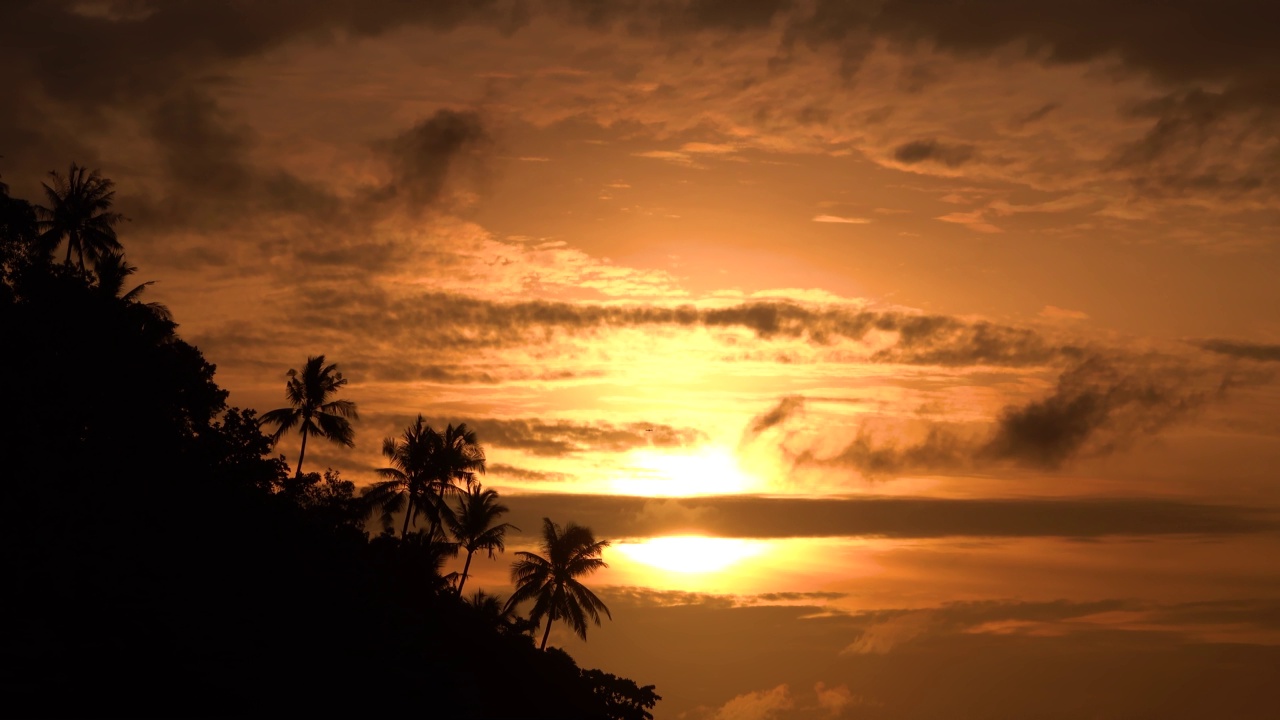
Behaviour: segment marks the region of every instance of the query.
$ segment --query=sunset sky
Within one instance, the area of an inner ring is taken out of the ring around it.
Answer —
[[[236,407],[281,408],[286,371],[321,353],[351,380],[342,395],[360,405],[355,448],[309,444],[306,469],[333,467],[360,486],[374,481],[381,442],[417,416],[475,427],[489,459],[484,484],[502,492],[519,532],[499,560],[478,559],[478,587],[506,596],[512,550],[535,549],[542,517],[586,525],[609,541],[608,570],[588,578],[614,614],[583,643],[557,625],[550,636],[582,664],[658,685],[657,718],[1271,718],[1280,656],[1280,4],[1241,0],[866,0],[93,1],[6,0],[0,10],[0,175],[16,196],[38,201],[47,172],[77,161],[115,180],[127,257],[210,362]],[[278,446],[295,463],[296,436]]]

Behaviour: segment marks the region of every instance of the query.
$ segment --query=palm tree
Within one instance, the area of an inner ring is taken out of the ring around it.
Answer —
[[[325,355],[309,357],[303,370],[289,369],[285,395],[292,407],[271,410],[262,416],[261,422],[275,424],[278,428],[271,438],[275,443],[289,430],[298,427],[302,438],[299,459],[295,475],[300,478],[308,437],[313,434],[348,447],[354,447],[354,431],[348,419],[358,419],[356,403],[348,400],[331,399],[347,382],[334,364],[325,365]]]
[[[468,605],[493,628],[504,634],[511,635],[518,635],[531,634],[536,628],[536,624],[515,614],[510,607],[505,607],[499,596],[490,595],[481,590],[477,590],[471,598],[467,598],[463,601]]]
[[[401,440],[391,437],[383,438],[382,453],[390,462],[392,467],[377,469],[377,473],[386,479],[368,488],[363,495],[370,504],[370,510],[382,509],[384,525],[389,525],[392,513],[405,509],[405,518],[400,535],[402,539],[406,537],[411,517],[415,516],[429,480],[427,476],[432,449],[439,445],[435,431],[424,423],[423,417],[419,415],[415,423],[406,427]]]
[[[154,330],[162,335],[171,334],[176,327],[170,311],[164,304],[156,302],[145,303],[140,300],[141,294],[155,281],[149,281],[139,284],[126,292],[124,288],[126,279],[137,271],[136,267],[129,264],[122,253],[115,251],[110,251],[97,259],[94,270],[97,280],[96,289],[103,295],[109,298],[118,298],[125,306],[139,328],[144,331]]]
[[[423,507],[431,513],[433,531],[440,526],[442,521],[451,511],[446,502],[446,495],[462,491],[456,481],[462,481],[468,489],[474,481],[476,474],[485,472],[485,452],[478,443],[476,433],[468,428],[464,422],[455,426],[449,423],[443,433],[433,433],[433,443],[427,473],[428,480]]]
[[[503,552],[505,548],[505,534],[508,529],[520,530],[509,523],[493,524],[498,517],[510,509],[498,502],[498,493],[494,490],[484,488],[476,481],[460,499],[455,512],[445,517],[450,531],[460,547],[466,549],[467,555],[457,591],[460,597],[467,578],[473,554],[478,550],[486,550],[491,560],[495,558],[494,551]]]
[[[52,185],[42,183],[50,206],[36,208],[43,231],[41,238],[51,252],[66,237],[68,242],[65,264],[70,264],[73,252],[77,255],[80,269],[84,271],[86,256],[95,263],[108,252],[121,250],[113,225],[123,218],[119,213],[109,211],[114,199],[113,181],[100,176],[96,170],[91,172],[73,162],[66,178],[51,170]]]
[[[563,529],[544,517],[543,546],[546,557],[523,551],[516,553],[521,559],[512,564],[512,577],[517,587],[507,604],[508,609],[528,599],[536,600],[529,619],[536,623],[546,615],[547,623],[540,647],[545,650],[551,624],[560,618],[568,622],[581,639],[586,638],[588,616],[599,626],[601,610],[612,619],[608,609],[599,598],[575,578],[608,566],[600,556],[609,541],[597,541],[589,529],[569,522]]]

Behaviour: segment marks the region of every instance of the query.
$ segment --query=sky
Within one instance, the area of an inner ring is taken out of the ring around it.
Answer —
[[[498,488],[520,529],[497,560],[477,559],[475,586],[506,595],[511,552],[536,549],[542,517],[585,525],[606,540],[608,569],[588,579],[613,612],[583,643],[558,625],[550,636],[583,664],[658,685],[658,719],[1268,717],[1280,671],[1280,268],[1280,52],[1277,5],[1265,1],[925,0],[577,0],[160,2],[7,0],[0,29],[0,174],[16,196],[37,200],[48,172],[79,162],[115,181],[127,257],[216,369],[233,405],[267,410],[284,405],[284,373],[317,353],[338,364],[360,413],[354,449],[311,443],[307,469],[333,467],[361,486],[374,480],[381,444],[421,414],[435,427],[465,421],[488,452],[484,486]],[[296,437],[279,446],[294,461]]]

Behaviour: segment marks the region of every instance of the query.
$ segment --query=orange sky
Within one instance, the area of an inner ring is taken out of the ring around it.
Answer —
[[[279,407],[285,371],[322,352],[342,368],[361,413],[355,449],[309,446],[307,466],[332,466],[360,484],[372,481],[382,440],[418,415],[476,427],[490,459],[485,484],[503,491],[521,528],[575,520],[616,542],[595,581],[615,616],[585,644],[552,630],[581,662],[659,686],[658,718],[1265,717],[1280,661],[1280,490],[1280,313],[1280,90],[1270,2],[1184,3],[707,0],[256,3],[14,2],[0,32],[0,60],[11,77],[0,90],[0,171],[16,196],[35,198],[45,171],[77,160],[116,181],[128,256],[211,363],[235,406]],[[509,556],[479,562],[479,586],[505,595]],[[525,533],[507,551],[532,547]]]

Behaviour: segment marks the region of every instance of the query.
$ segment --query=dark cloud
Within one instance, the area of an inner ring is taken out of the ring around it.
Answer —
[[[881,4],[872,22],[879,32],[901,40],[930,42],[939,48],[962,54],[986,53],[1017,46],[1032,57],[1050,63],[1073,63],[1115,57],[1126,66],[1167,82],[1229,81],[1242,84],[1271,77],[1267,68],[1280,64],[1280,53],[1269,29],[1280,23],[1280,10],[1270,3],[1247,0],[1232,0],[1210,6],[1196,0],[1144,1],[1126,3],[1122,8],[1102,0],[1081,0],[1023,3],[1013,0],[977,0],[962,3],[945,0],[889,0]],[[843,0],[820,0],[817,7],[844,5]]]
[[[426,416],[424,422],[433,427],[442,428],[446,425],[464,423],[475,432],[482,446],[516,449],[540,456],[562,456],[586,452],[622,452],[641,447],[673,448],[694,445],[706,438],[700,430],[653,423],[637,422],[618,424],[603,422],[546,421],[534,419],[510,419]],[[388,428],[387,433],[396,435],[415,418],[407,416],[399,417],[372,415],[365,418],[365,425]],[[507,466],[501,466],[507,474],[524,479],[551,479],[551,475],[542,476],[522,475],[520,470]]]
[[[571,478],[569,474],[554,472],[537,471],[501,463],[488,463],[486,467],[486,473],[489,477],[506,478],[520,481],[547,482],[562,482]]]
[[[935,162],[951,168],[959,167],[974,158],[975,150],[972,145],[943,143],[931,138],[906,143],[895,148],[893,152],[894,159],[905,164],[914,164],[924,162]]]
[[[474,426],[486,444],[523,450],[540,456],[559,456],[588,451],[622,452],[639,447],[681,447],[695,444],[706,436],[701,431],[691,428],[678,428],[663,424],[633,423],[618,425],[605,422],[597,423],[578,423],[566,421],[510,420],[483,419],[475,422]]]
[[[446,30],[479,18],[488,24],[505,25],[520,17],[516,4],[489,0],[452,0],[445,2],[406,2],[402,0],[372,0],[358,4],[309,2],[305,0],[268,0],[252,3],[218,0],[203,2],[98,2],[105,12],[84,12],[88,3],[15,0],[6,3],[6,22],[0,32],[0,47],[23,61],[14,65],[27,71],[47,94],[73,107],[92,108],[124,100],[165,96],[194,77],[207,77],[233,61],[260,56],[287,43],[299,40],[330,41],[342,37],[372,37],[413,24]]]
[[[1197,88],[1187,91],[1180,91],[1139,104],[1128,111],[1129,116],[1155,121],[1142,137],[1118,148],[1111,159],[1111,167],[1128,176],[1135,189],[1146,195],[1181,197],[1191,195],[1206,195],[1233,200],[1257,196],[1271,197],[1280,187],[1280,132],[1276,128],[1276,111],[1262,111],[1254,107],[1253,100],[1237,91],[1208,91]],[[1273,89],[1280,93],[1280,82]]]
[[[745,600],[749,602],[792,602],[837,600],[848,596],[848,593],[834,592],[772,592],[748,596]]]
[[[160,148],[169,179],[183,190],[206,196],[212,195],[240,197],[249,193],[252,172],[246,160],[251,140],[249,128],[236,128],[211,97],[192,88],[188,88],[163,99],[149,114],[151,135]]]
[[[1064,372],[1059,378],[1055,391],[1046,398],[1004,410],[999,418],[994,436],[982,451],[985,456],[1051,469],[1085,450],[1093,454],[1105,454],[1128,445],[1137,436],[1154,433],[1199,407],[1209,398],[1209,393],[1188,386],[1179,378],[1141,369],[1124,369],[1097,356]]]
[[[1034,330],[998,325],[981,321],[969,323],[942,316],[883,315],[876,328],[899,333],[898,341],[890,348],[880,351],[872,358],[877,361],[950,366],[981,365],[1012,366],[1046,364],[1058,357],[1077,357],[1082,351],[1074,346],[1051,346]]]
[[[1210,352],[1236,358],[1261,361],[1280,361],[1280,344],[1264,344],[1224,339],[1208,339],[1194,343],[1199,347]]]
[[[750,440],[767,430],[784,422],[804,410],[805,398],[801,396],[788,396],[781,399],[778,404],[766,412],[753,418],[744,433],[743,440],[745,442]]]
[[[120,117],[136,119],[155,142],[168,183],[163,197],[121,197],[121,208],[141,224],[164,230],[180,224],[215,230],[244,215],[264,211],[303,212],[325,223],[362,213],[358,203],[343,203],[322,185],[299,179],[283,168],[257,168],[248,159],[258,147],[255,135],[240,125],[213,99],[237,62],[260,57],[293,41],[326,42],[378,35],[413,24],[445,31],[470,21],[511,29],[526,19],[520,2],[469,0],[434,2],[373,0],[355,5],[297,0],[178,2],[123,0],[92,3],[13,1],[5,4],[5,22],[0,25],[0,65],[6,69],[6,82],[0,86],[0,138],[22,146],[0,148],[16,174],[37,178],[51,164],[71,158],[114,176],[122,168],[102,163],[78,137],[99,136],[116,128]],[[475,119],[462,112],[431,117],[398,139],[396,185],[417,204],[434,202],[450,159],[480,134]],[[116,158],[128,172],[139,170],[135,160]]]
[[[863,341],[873,332],[894,334],[893,342],[869,358],[877,362],[954,366],[987,365],[1010,367],[1040,366],[1083,354],[1075,345],[1051,343],[1032,330],[983,322],[966,322],[950,317],[802,305],[785,301],[751,302],[725,308],[701,309],[692,306],[608,305],[546,301],[498,302],[465,295],[433,293],[397,300],[370,288],[363,296],[344,296],[340,305],[316,307],[304,293],[293,318],[347,331],[375,333],[381,337],[456,349],[546,344],[553,329],[572,335],[605,332],[613,328],[647,326],[738,328],[749,330],[761,339],[801,339],[818,346],[829,345],[840,339]]]
[[[830,465],[852,467],[871,479],[910,472],[955,472],[985,467],[1004,462],[1052,470],[1079,456],[1101,456],[1126,448],[1143,435],[1153,435],[1176,421],[1182,420],[1209,401],[1222,395],[1233,383],[1248,384],[1252,379],[1234,379],[1230,374],[1210,384],[1185,369],[1165,367],[1139,361],[1091,355],[1065,369],[1059,376],[1054,391],[1043,398],[1004,407],[986,438],[941,424],[929,425],[922,439],[899,442],[878,440],[864,428],[837,454],[820,456],[808,449],[794,455],[795,465]]]
[[[434,205],[441,196],[449,171],[461,155],[471,152],[489,138],[478,114],[472,111],[446,110],[439,111],[383,145],[393,172],[391,183],[374,193],[378,198],[403,197],[415,209]]]
[[[861,431],[837,455],[818,457],[811,451],[803,451],[794,458],[795,465],[830,465],[852,467],[868,478],[880,478],[912,471],[954,471],[966,468],[973,464],[974,444],[943,427],[931,427],[922,440],[912,443],[878,442],[867,432]]]
[[[753,31],[769,27],[774,20],[795,4],[792,0],[549,0],[542,5],[554,11],[562,12],[575,22],[595,29],[611,29],[622,24],[629,33],[671,37],[704,30],[735,32]]]
[[[1280,518],[1273,512],[1238,506],[1197,504],[1155,499],[1042,499],[959,500],[901,497],[808,498],[784,497],[724,496],[655,499],[638,497],[549,494],[509,496],[512,521],[521,527],[537,528],[541,516],[559,517],[592,527],[599,536],[609,538],[648,537],[688,533],[727,537],[766,538],[868,536],[898,538],[991,537],[1051,537],[1084,538],[1186,534],[1227,535],[1280,530]]]
[[[1039,121],[1060,108],[1062,104],[1056,103],[1048,103],[1034,110],[1018,119],[1016,125],[1020,127]]]

